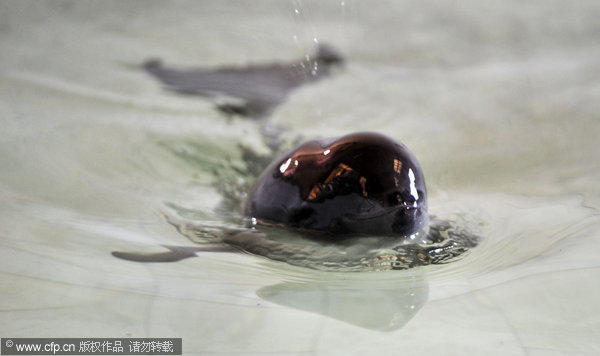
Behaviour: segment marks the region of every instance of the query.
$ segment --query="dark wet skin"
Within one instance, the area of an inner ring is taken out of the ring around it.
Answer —
[[[421,168],[412,153],[401,143],[381,134],[368,132],[349,134],[333,141],[308,141],[274,161],[263,173],[251,194],[246,214],[259,224],[276,225],[319,233],[322,239],[339,239],[348,236],[364,234],[404,237],[423,229],[427,222],[427,197],[425,183]]]
[[[139,262],[172,262],[195,256],[200,252],[222,252],[241,251],[298,266],[324,270],[349,271],[404,269],[431,264],[446,263],[467,252],[479,242],[478,237],[455,227],[447,221],[427,218],[427,195],[423,175],[417,161],[404,145],[388,137],[376,133],[365,132],[352,134],[332,140],[306,142],[272,162],[261,175],[249,197],[246,210],[248,220],[252,222],[249,228],[216,227],[177,221],[170,216],[165,217],[183,235],[202,246],[164,246],[169,251],[147,254],[115,251],[112,255],[122,259]]]
[[[143,65],[144,69],[163,84],[166,88],[180,94],[212,98],[223,96],[231,102],[217,104],[218,109],[226,113],[255,118],[266,117],[277,106],[286,100],[291,91],[304,84],[317,81],[330,74],[333,67],[340,66],[343,62],[343,58],[332,48],[326,45],[321,45],[314,56],[308,60],[304,59],[289,64],[279,63],[238,67],[221,67],[217,69],[201,68],[191,68],[183,69],[164,66],[159,60],[148,60]]]
[[[324,270],[349,271],[404,269],[431,264],[448,263],[478,245],[479,237],[456,227],[450,222],[429,217],[427,213],[427,192],[421,167],[411,152],[400,142],[378,133],[360,132],[329,140],[309,141],[274,160],[262,173],[248,196],[244,213],[250,223],[247,227],[208,226],[192,221],[179,221],[174,215],[166,214],[165,218],[183,235],[201,245],[191,246],[163,245],[168,251],[155,253],[111,252],[116,258],[137,262],[172,262],[195,256],[201,252],[224,252],[241,251],[298,266]],[[239,101],[218,106],[220,110],[229,114],[264,118],[298,86],[317,80],[329,74],[331,68],[343,63],[342,58],[329,47],[321,46],[311,66],[302,61],[288,65],[276,64],[251,66],[239,68],[199,69],[168,69],[157,61],[146,61],[144,69],[158,79],[168,88],[180,94],[204,96],[225,95]],[[264,158],[245,150],[243,154],[248,170],[246,178],[257,178],[256,167],[262,167]],[[278,140],[263,133],[266,142],[275,154],[279,146]],[[241,197],[224,194],[224,201],[235,202]]]

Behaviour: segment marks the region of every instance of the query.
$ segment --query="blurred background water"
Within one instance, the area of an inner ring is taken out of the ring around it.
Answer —
[[[0,7],[0,334],[5,337],[182,337],[184,354],[336,354],[363,353],[548,355],[600,353],[600,225],[597,214],[600,207],[600,100],[600,4],[595,1],[454,1],[434,4],[417,1],[329,2],[291,0],[234,2],[158,1],[2,1]],[[193,246],[166,221],[163,212],[173,205],[192,212],[202,223],[222,223],[224,218],[215,212],[221,201],[214,170],[241,163],[240,142],[262,153],[267,150],[261,133],[266,124],[284,127],[282,139],[332,137],[360,130],[380,131],[405,143],[420,160],[427,180],[431,213],[452,219],[482,235],[482,243],[465,258],[452,264],[378,273],[326,273],[293,266],[250,255],[216,252],[170,264],[142,264],[116,259],[109,252],[116,250],[158,252],[161,244]],[[345,68],[326,80],[298,89],[264,121],[224,116],[207,100],[180,96],[164,90],[138,66],[154,56],[176,65],[211,67],[296,60],[314,52],[317,42],[328,42],[348,59]]]

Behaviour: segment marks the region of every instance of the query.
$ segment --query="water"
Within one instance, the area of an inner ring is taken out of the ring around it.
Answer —
[[[594,1],[529,3],[459,1],[437,5],[406,1],[380,3],[253,2],[246,5],[187,2],[5,2],[0,5],[0,168],[0,234],[1,336],[6,337],[145,337],[183,337],[184,354],[340,354],[367,352],[430,354],[441,350],[456,354],[600,354],[599,221],[600,193],[599,136],[600,52],[598,18],[600,7]],[[218,209],[222,200],[215,186],[215,171],[241,164],[240,141],[259,152],[267,152],[260,122],[222,116],[207,100],[182,97],[165,91],[136,65],[153,56],[177,65],[208,66],[294,60],[314,51],[315,40],[332,44],[348,57],[348,66],[331,78],[298,90],[269,117],[268,124],[285,127],[281,140],[338,136],[358,130],[380,131],[404,142],[420,160],[428,183],[430,211],[479,233],[483,241],[466,257],[450,264],[379,273],[341,273],[317,271],[245,254],[213,252],[170,264],[143,264],[114,259],[110,251],[160,252],[165,244],[194,246],[168,223],[163,215],[176,205],[205,223],[226,224]]]

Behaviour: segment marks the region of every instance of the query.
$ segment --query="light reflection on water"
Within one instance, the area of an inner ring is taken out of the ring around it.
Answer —
[[[269,2],[246,8],[181,2],[170,8],[155,2],[140,13],[138,3],[109,3],[74,4],[1,3],[0,22],[0,59],[0,124],[0,274],[2,317],[0,334],[16,336],[183,336],[186,353],[280,352],[395,351],[402,349],[428,354],[439,350],[432,337],[464,354],[498,353],[599,352],[598,251],[599,163],[598,86],[597,6],[594,2],[537,4],[460,2],[447,8],[393,1],[377,8],[346,1],[341,18],[338,4],[303,4],[304,21],[290,22],[290,10]],[[315,271],[245,254],[210,252],[172,264],[143,264],[117,260],[109,254],[114,250],[157,252],[161,244],[194,246],[165,221],[163,212],[170,202],[189,209],[195,218],[208,224],[231,224],[217,211],[222,198],[215,188],[214,169],[241,164],[238,142],[266,152],[258,122],[220,116],[206,101],[178,97],[165,92],[133,65],[151,56],[167,57],[177,63],[206,66],[294,58],[312,51],[313,38],[337,44],[350,60],[346,68],[330,80],[299,90],[275,111],[269,122],[290,128],[281,135],[291,142],[297,135],[331,137],[359,130],[379,130],[406,143],[422,163],[430,192],[430,212],[478,232],[484,239],[461,261],[406,271],[348,274]],[[254,40],[248,43],[248,28],[254,29]],[[289,40],[296,34],[300,46]]]

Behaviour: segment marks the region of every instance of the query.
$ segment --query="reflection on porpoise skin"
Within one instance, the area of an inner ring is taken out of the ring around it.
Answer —
[[[423,174],[416,159],[404,145],[382,134],[362,132],[327,141],[308,141],[273,162],[259,178],[247,201],[246,213],[252,228],[216,226],[205,225],[201,222],[180,219],[170,213],[164,217],[182,234],[201,246],[165,246],[169,251],[147,254],[113,251],[115,257],[138,262],[172,262],[195,256],[202,251],[241,251],[298,266],[331,271],[362,271],[399,270],[432,264],[443,264],[465,254],[478,243],[479,237],[447,221],[427,217],[427,194]]]
[[[246,200],[245,216],[250,226],[207,225],[200,221],[181,219],[183,210],[173,205],[174,214],[166,213],[165,217],[182,234],[201,246],[164,246],[168,251],[153,253],[112,252],[115,257],[136,262],[172,262],[195,256],[202,251],[242,251],[297,266],[333,271],[398,270],[433,264],[447,263],[464,254],[477,245],[479,237],[456,226],[452,222],[429,217],[427,211],[427,192],[421,167],[411,152],[400,142],[378,133],[364,132],[350,134],[337,139],[306,142],[272,162],[262,174],[248,196],[246,187],[230,186],[224,181],[223,197],[230,209],[226,213],[237,217],[240,199]],[[186,70],[167,68],[157,61],[147,61],[143,68],[175,92],[189,95],[210,96],[221,94],[238,99],[236,103],[219,106],[222,111],[250,117],[264,117],[296,87],[319,79],[328,74],[331,68],[343,63],[343,58],[328,46],[320,46],[317,54],[309,65],[303,61],[286,65],[270,64],[234,68],[226,67],[215,69],[190,69]],[[242,181],[256,179],[266,157],[243,151],[246,170],[234,170]],[[268,147],[274,152],[280,147],[279,141],[265,130],[263,134]]]
[[[292,90],[301,85],[319,80],[328,75],[333,67],[341,65],[343,61],[342,56],[329,46],[321,44],[315,56],[306,58],[296,62],[287,64],[271,64],[253,65],[242,67],[221,67],[216,69],[200,68],[179,69],[166,67],[158,60],[148,60],[142,66],[147,72],[160,81],[169,89],[180,94],[208,97],[215,97],[224,96],[234,101],[218,105],[218,109],[226,113],[255,118],[266,117],[275,107],[283,102]]]
[[[378,133],[362,132],[347,135],[335,140],[306,142],[274,161],[263,173],[251,194],[247,211],[253,222],[268,225],[274,224],[298,229],[322,232],[324,239],[338,239],[342,236],[359,234],[408,236],[425,227],[427,220],[427,196],[424,177],[420,166],[413,154],[400,142]]]

